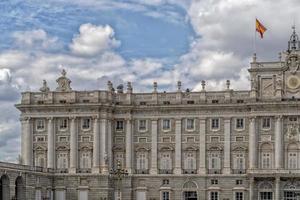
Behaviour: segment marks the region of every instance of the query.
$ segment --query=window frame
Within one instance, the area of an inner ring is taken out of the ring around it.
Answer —
[[[270,130],[272,125],[271,124],[271,120],[272,122],[271,117],[263,117],[261,120],[261,126],[262,130]],[[265,120],[268,120],[269,122],[269,126],[267,127],[264,126],[265,122],[264,124]]]
[[[235,191],[234,194],[234,200],[244,200],[245,195],[243,191]],[[237,195],[238,193],[242,194],[242,198],[241,199],[236,197],[238,196]]]
[[[45,119],[36,119],[36,124],[35,128],[36,126],[36,131],[40,132],[45,131],[46,128]],[[39,122],[42,122],[43,125],[41,129],[39,126]]]
[[[191,131],[195,131],[195,127],[196,125],[195,120],[196,122],[195,118],[186,118],[185,123],[185,127],[186,131],[191,132]],[[193,123],[192,128],[189,128],[188,126],[188,122],[189,120],[193,120],[193,121],[192,125]]]
[[[161,124],[161,128],[163,132],[167,132],[171,131],[171,127],[172,127],[171,123],[171,119],[162,119]],[[164,123],[165,121],[169,121],[169,127],[168,128],[164,128]]]
[[[163,200],[171,200],[171,191],[169,190],[162,190],[161,192],[160,199]],[[165,192],[169,194],[168,195],[167,199],[164,198],[164,194]]]
[[[139,119],[138,122],[138,131],[141,132],[147,132],[148,130],[148,120],[144,119]],[[145,129],[141,129],[141,121],[145,121]]]
[[[118,132],[123,132],[125,129],[125,124],[124,120],[120,119],[119,119],[115,121],[115,131]],[[122,126],[120,129],[118,123],[122,124]]]
[[[245,118],[236,118],[235,121],[235,129],[239,131],[244,130],[245,130]],[[240,123],[242,124],[242,127],[239,127]]]
[[[81,120],[81,128],[83,131],[87,131],[91,130],[92,122],[91,118],[89,117],[83,117]],[[87,128],[83,126],[85,126],[85,120],[88,120],[88,127]]]
[[[220,198],[219,199],[220,196],[219,191],[209,191],[209,200],[219,200]],[[212,193],[217,194],[216,198],[212,196],[214,194]]]
[[[220,130],[220,118],[211,118],[210,121],[210,130],[212,131],[216,131]],[[219,127],[214,127],[213,124],[214,126],[214,122],[212,121],[217,120],[218,124],[217,122],[218,126]]]
[[[59,121],[58,127],[60,131],[64,131],[68,130],[69,125],[69,121],[68,118],[61,118],[57,121]],[[62,127],[62,122],[64,125],[63,121],[67,122],[66,123],[66,126],[64,127]]]

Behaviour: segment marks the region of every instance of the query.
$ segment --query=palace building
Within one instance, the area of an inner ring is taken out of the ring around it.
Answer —
[[[78,91],[71,88],[71,81],[64,70],[57,80],[57,88],[50,90],[45,80],[39,92],[24,92],[20,103],[15,106],[21,111],[21,164],[0,163],[0,199],[53,200],[226,200],[300,200],[300,40],[294,30],[288,43],[288,49],[280,54],[278,60],[270,62],[259,62],[255,54],[249,68],[251,88],[242,92],[230,89],[230,81],[226,81],[226,88],[221,91],[206,91],[206,82],[202,80],[202,91],[196,92],[181,89],[181,82],[177,82],[177,92],[159,92],[157,82],[153,83],[153,90],[146,93],[135,93],[132,85],[129,81],[125,90],[122,85],[115,88],[109,80],[106,90]]]

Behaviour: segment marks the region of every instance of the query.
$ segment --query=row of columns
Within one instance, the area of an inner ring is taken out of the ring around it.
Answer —
[[[92,173],[99,173],[108,174],[108,165],[112,165],[112,154],[111,150],[112,145],[111,130],[111,121],[104,118],[100,119],[97,117],[93,117],[93,160]],[[33,126],[31,122],[30,118],[24,118],[20,120],[22,125],[21,142],[21,151],[22,163],[26,165],[33,165]],[[76,173],[78,166],[78,137],[77,122],[76,117],[70,117],[70,158],[69,173]],[[56,168],[55,165],[56,156],[55,153],[55,139],[54,118],[47,118],[47,133],[48,137],[47,146],[47,168]]]

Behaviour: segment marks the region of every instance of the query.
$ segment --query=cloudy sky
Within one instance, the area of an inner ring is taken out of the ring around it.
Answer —
[[[157,81],[160,90],[175,90],[176,82],[181,79],[184,88],[190,88],[196,91],[200,89],[200,80],[206,80],[209,88],[215,90],[223,90],[226,79],[230,79],[234,89],[249,89],[247,71],[254,49],[254,20],[256,15],[268,29],[263,40],[256,38],[258,60],[277,60],[278,52],[285,50],[291,31],[291,27],[294,23],[300,29],[299,13],[300,5],[299,0],[139,0],[43,0],[1,0],[0,5],[0,104],[0,160],[15,162],[20,149],[20,135],[19,112],[14,108],[14,104],[20,102],[20,91],[36,91],[41,87],[43,78],[47,80],[52,90],[56,87],[56,79],[60,74],[61,69],[65,68],[75,90],[94,89],[105,89],[107,80],[112,80],[115,86],[128,81],[132,82],[135,91],[151,91],[153,81]]]

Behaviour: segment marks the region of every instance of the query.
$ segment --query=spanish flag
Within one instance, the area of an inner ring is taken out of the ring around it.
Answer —
[[[256,21],[256,30],[259,34],[260,33],[261,38],[263,38],[263,35],[266,30],[267,30],[263,25],[257,18]]]

